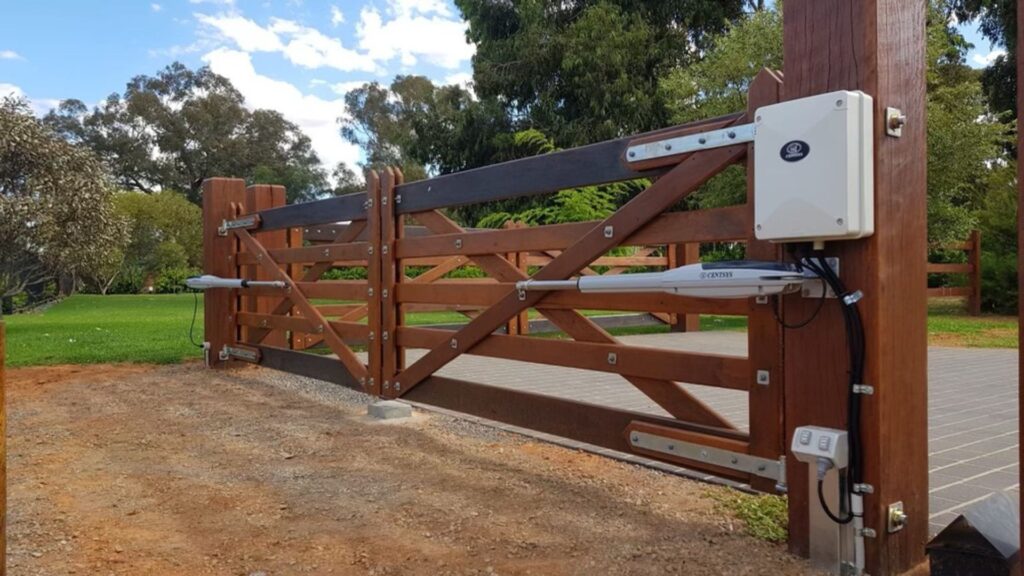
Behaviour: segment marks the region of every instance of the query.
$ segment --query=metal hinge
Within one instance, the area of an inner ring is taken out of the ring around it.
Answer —
[[[260,362],[260,350],[252,348],[233,346],[224,346],[219,353],[218,357],[221,361],[238,360],[254,363]]]
[[[868,395],[874,395],[874,387],[870,385],[862,384],[853,384],[852,389],[853,393],[857,394]]]
[[[638,430],[631,430],[629,434],[629,442],[631,447],[652,452],[739,471],[774,480],[783,488],[786,484],[784,459],[773,460],[742,453],[689,442]]]
[[[244,229],[259,228],[261,221],[259,214],[254,214],[231,220],[222,220],[221,224],[218,228],[218,236],[227,236],[230,230],[239,229]]]
[[[633,145],[627,148],[627,162],[636,162],[654,159],[686,153],[734,145],[753,141],[756,133],[756,124],[745,124],[737,126],[695,134]]]

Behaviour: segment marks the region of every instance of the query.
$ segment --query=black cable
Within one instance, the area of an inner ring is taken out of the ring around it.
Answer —
[[[823,307],[826,297],[826,290],[824,285],[822,295],[818,300],[817,305],[809,317],[802,321],[795,324],[787,324],[780,316],[778,309],[782,304],[781,298],[774,296],[774,305],[772,308],[773,315],[778,324],[787,329],[799,329],[808,325],[817,318]]]
[[[192,344],[198,348],[204,348],[203,343],[197,343],[194,338],[194,329],[197,316],[198,306],[198,292],[193,291],[194,299],[194,304],[192,317],[189,329],[189,339]]]
[[[844,518],[841,518],[834,514],[829,507],[824,497],[823,488],[823,480],[819,479],[817,482],[817,492],[820,505],[827,516],[834,522],[841,525],[844,525],[852,522],[855,517],[852,512]]]

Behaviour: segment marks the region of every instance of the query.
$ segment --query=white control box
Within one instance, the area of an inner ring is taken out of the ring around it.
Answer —
[[[791,452],[797,460],[815,465],[819,458],[824,458],[832,462],[833,466],[838,469],[846,468],[848,464],[848,440],[846,431],[813,426],[803,426],[797,428],[794,432],[791,448]]]
[[[859,91],[839,91],[759,108],[755,115],[755,235],[757,239],[781,242],[853,239],[869,236],[874,232],[873,110],[871,97]]]

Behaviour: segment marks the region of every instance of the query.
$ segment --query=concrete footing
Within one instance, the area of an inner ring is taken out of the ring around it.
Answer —
[[[368,405],[368,415],[374,418],[384,420],[407,418],[412,415],[412,408],[407,404],[392,400],[376,401]]]

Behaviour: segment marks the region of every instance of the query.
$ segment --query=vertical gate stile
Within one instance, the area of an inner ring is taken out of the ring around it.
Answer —
[[[251,185],[246,188],[245,201],[245,213],[254,213],[262,210],[284,206],[286,202],[285,187],[273,185]],[[250,296],[242,298],[244,311],[266,314],[273,314],[275,309],[284,299]],[[269,250],[286,248],[288,244],[287,230],[276,230],[259,234],[257,238],[262,245]],[[282,348],[287,347],[287,336],[284,331],[272,330],[261,339],[263,344]],[[260,280],[271,280],[272,276],[257,265],[247,265],[245,269],[245,277]],[[253,328],[242,327],[243,342],[252,342]]]
[[[238,277],[237,259],[238,243],[234,236],[219,236],[218,229],[223,220],[234,218],[232,205],[245,201],[245,181],[237,179],[212,178],[204,181],[202,186],[203,208],[203,235],[204,269],[206,273],[227,278]],[[235,314],[237,310],[237,295],[235,290],[208,291],[204,296],[204,338],[209,344],[209,363],[212,368],[228,367],[232,361],[221,361],[217,356],[222,347],[234,344],[238,337]]]
[[[304,235],[302,227],[293,227],[288,229],[287,244],[289,248],[299,248],[303,246],[304,242]],[[307,348],[307,335],[303,333],[292,330],[289,334],[289,347],[294,350],[302,350]],[[292,263],[288,269],[288,274],[293,280],[298,281],[302,279],[303,275],[303,267],[302,263]],[[297,312],[295,308],[291,308],[287,314],[294,316]]]
[[[382,253],[381,282],[378,296],[381,304],[381,329],[382,369],[383,395],[387,397],[395,397],[394,382],[398,364],[397,336],[396,331],[398,310],[395,304],[397,297],[395,291],[397,268],[395,258],[395,188],[397,181],[395,170],[388,166],[381,174],[381,204],[377,213],[380,223],[381,246],[386,248],[386,253]]]
[[[394,167],[395,184],[391,191],[390,216],[388,221],[393,231],[389,237],[392,244],[391,255],[395,254],[397,242],[405,237],[405,217],[397,213],[401,198],[398,187],[405,183],[403,173],[399,167]],[[405,267],[396,257],[394,262],[394,280],[391,286],[390,304],[393,315],[392,335],[395,335],[400,327],[405,325],[406,308],[398,304],[397,289],[399,283],[406,280]],[[397,338],[392,338],[395,348],[395,365],[393,375],[393,383],[399,372],[405,368],[406,362],[406,350],[398,344]],[[399,391],[396,384],[394,390],[397,397]]]
[[[376,171],[371,170],[366,173],[367,195],[367,237],[370,248],[367,257],[367,288],[366,292],[367,310],[367,321],[369,332],[367,341],[368,379],[364,386],[368,393],[377,396],[381,395],[382,385],[382,370],[383,360],[382,355],[387,352],[381,348],[386,343],[382,337],[382,310],[381,289],[382,271],[387,258],[382,249],[382,222],[381,213],[382,199],[381,180]]]
[[[785,453],[784,445],[783,410],[784,376],[782,365],[783,336],[781,327],[772,313],[773,300],[759,302],[755,299],[749,299],[748,329],[749,387],[749,403],[750,451],[752,455],[773,458]],[[748,114],[752,117],[758,107],[779,102],[781,95],[782,81],[777,74],[768,70],[762,70],[751,83],[748,94]],[[746,249],[747,257],[754,260],[777,260],[781,255],[780,247],[767,241],[756,241],[751,230]],[[747,166],[747,204],[753,222],[754,199],[757,192],[754,186],[754,146],[751,142],[748,146]],[[768,492],[773,491],[775,483],[763,478],[754,478],[751,483],[753,488]],[[767,372],[767,383],[762,375]]]

